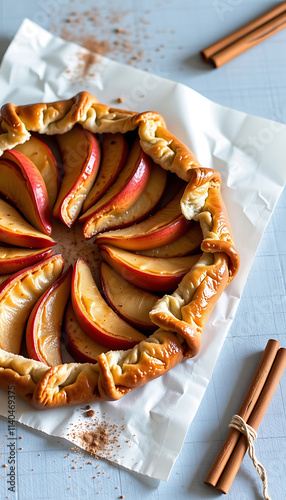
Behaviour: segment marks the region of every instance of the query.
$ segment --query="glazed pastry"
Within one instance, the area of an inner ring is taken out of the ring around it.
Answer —
[[[19,354],[5,351],[0,339],[0,387],[7,389],[9,385],[14,385],[16,393],[25,398],[36,408],[42,409],[101,400],[117,400],[127,393],[162,375],[186,358],[194,356],[199,352],[202,332],[209,315],[224,289],[237,273],[239,266],[239,257],[233,242],[230,226],[220,190],[221,182],[219,173],[212,169],[202,167],[191,151],[169,132],[162,116],[154,112],[137,113],[113,108],[101,104],[88,92],[82,92],[69,100],[21,106],[7,104],[2,107],[0,117],[0,150],[1,154],[29,140],[32,132],[47,135],[65,134],[77,124],[90,133],[97,134],[123,134],[130,132],[137,133],[144,154],[163,169],[176,175],[186,183],[180,202],[181,212],[186,219],[198,221],[202,231],[201,254],[192,259],[182,258],[191,263],[179,284],[158,300],[150,312],[150,320],[159,327],[151,336],[142,340],[129,350],[109,350],[98,355],[96,363],[68,363],[50,367],[41,362],[25,358]],[[143,191],[151,175],[147,172],[145,176]],[[2,291],[5,287],[5,280],[0,287],[0,305]],[[141,257],[150,259],[157,257]]]

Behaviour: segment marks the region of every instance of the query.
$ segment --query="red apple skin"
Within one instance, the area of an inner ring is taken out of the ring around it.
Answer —
[[[58,166],[55,158],[50,148],[39,137],[32,135],[28,142],[15,146],[14,150],[20,151],[32,161],[38,169],[42,176],[46,186],[48,194],[50,210],[52,210],[56,200],[60,185],[60,178]],[[48,162],[48,168],[47,166],[45,162]]]
[[[21,275],[26,273],[26,272],[30,270],[33,271],[35,267],[35,264],[31,265],[33,266],[29,266],[19,271],[11,276],[11,280],[9,280],[9,282],[6,283],[7,280],[0,285],[0,293],[2,293],[5,287],[10,284],[10,281],[16,279],[16,278],[21,277]],[[43,260],[42,263],[48,262],[51,258],[61,258],[62,262],[64,262],[63,259],[62,255],[58,253],[59,254],[55,254]]]
[[[2,300],[5,301],[5,295],[9,296],[9,292],[16,282],[20,281],[29,276],[30,280],[33,273],[38,271],[42,272],[44,266],[53,263],[52,271],[54,275],[50,282],[55,281],[62,271],[64,264],[63,258],[61,254],[57,254],[50,256],[39,263],[33,264],[33,265],[23,269],[12,275],[0,284],[0,303],[2,307]],[[8,329],[13,327],[13,336],[10,336],[11,331],[5,340],[9,339],[9,347],[6,346],[7,342],[4,341],[5,349],[15,354],[19,354],[21,345],[22,337],[26,320],[26,314],[29,314],[28,309],[30,309],[30,303],[24,313],[25,321],[24,323],[19,323],[19,318],[17,318],[20,329],[15,332],[14,325],[15,318],[10,322],[10,326],[6,321]],[[38,290],[42,291],[38,284]],[[43,286],[43,294],[45,290]],[[11,311],[15,309],[11,307]],[[33,305],[32,303],[31,310]],[[7,336],[6,329],[5,331]],[[14,341],[14,345],[12,345]]]
[[[105,298],[108,303],[123,320],[129,323],[137,329],[147,334],[154,332],[157,328],[157,326],[151,322],[151,321],[148,317],[148,321],[145,321],[133,318],[124,314],[124,309],[117,306],[112,299],[112,295],[109,289],[108,282],[105,277],[104,266],[108,266],[107,262],[102,261],[100,264],[100,278],[102,290]],[[149,294],[155,304],[160,297],[140,289],[129,283],[129,284],[134,290],[134,294]],[[115,273],[114,269],[111,271]],[[124,279],[121,276],[120,279]],[[143,296],[141,300],[144,300]]]
[[[8,274],[4,275],[0,275],[0,285],[2,285],[6,280],[10,279],[11,275],[12,274]]]
[[[9,232],[4,230],[0,227],[0,239],[2,242],[16,246],[20,246],[24,248],[33,248],[35,249],[40,248],[45,248],[48,246],[46,245],[53,246],[57,244],[53,239],[49,240],[39,237],[35,237],[23,235],[17,234],[19,235],[14,235]]]
[[[61,285],[66,281],[68,286],[70,286],[72,271],[72,265],[58,278],[58,280],[52,284],[40,298],[35,305],[32,310],[29,316],[26,329],[26,345],[28,353],[30,358],[47,364],[46,360],[40,354],[37,348],[37,324],[40,320],[40,316],[45,303],[49,296]],[[58,364],[62,364],[61,350],[59,346],[58,357]],[[60,347],[60,341],[59,344]]]
[[[85,196],[88,194],[96,177],[99,167],[101,154],[99,142],[95,136],[90,132],[81,128],[80,126],[75,126],[73,131],[77,130],[80,138],[74,149],[73,150],[72,145],[70,150],[64,148],[61,142],[61,136],[57,137],[60,149],[63,155],[64,169],[64,175],[59,194],[54,207],[53,212],[54,217],[60,218],[63,223],[70,228],[77,218],[81,210],[85,198],[82,196],[75,213],[71,216],[68,215],[68,205],[71,205],[75,203],[75,197],[78,192],[83,189],[86,191]],[[68,166],[69,158],[72,158],[73,153],[79,158],[80,152],[75,148],[78,146],[84,141],[85,138],[87,146],[87,151],[82,163],[79,164],[79,169],[76,174],[74,172],[71,178],[68,174]]]
[[[82,212],[85,212],[101,198],[117,178],[125,163],[128,153],[128,144],[123,134],[118,133],[112,134],[103,134],[101,146],[102,151],[101,158],[101,164],[97,178],[83,205]]]
[[[110,244],[127,250],[142,251],[157,248],[166,244],[170,243],[180,237],[186,232],[190,226],[191,222],[186,219],[181,212],[180,201],[183,191],[183,186],[169,201],[166,205],[149,218],[145,218],[142,222],[130,225],[127,228],[110,231],[105,234],[100,234],[96,239],[97,244]]]
[[[154,210],[159,203],[163,195],[167,181],[167,172],[157,165],[153,164],[150,176],[147,184],[143,192],[140,196],[129,209],[128,211],[123,214],[117,215],[104,215],[98,219],[98,223],[96,225],[96,231],[101,234],[98,234],[93,242],[97,244],[97,238],[100,238],[102,233],[112,230],[127,227],[138,223],[147,218]]]
[[[35,220],[32,221],[28,216],[26,211],[26,217],[38,230],[50,235],[52,231],[51,217],[49,207],[48,193],[41,174],[31,160],[17,150],[10,150],[4,152],[0,160],[1,163],[4,162],[18,173],[25,183],[23,185],[28,186],[28,190],[31,197],[35,212],[34,214]],[[18,200],[10,200],[14,203]]]
[[[141,234],[123,238],[117,237],[114,230],[112,234],[106,233],[98,235],[95,241],[98,245],[105,244],[110,244],[131,251],[150,250],[171,243],[186,233],[190,226],[192,221],[187,220],[182,214],[175,220],[163,227],[157,229],[146,234]]]
[[[97,233],[92,226],[93,222],[103,215],[114,212],[116,213],[121,212],[123,213],[130,208],[143,192],[146,186],[150,176],[152,167],[152,163],[149,157],[143,153],[139,143],[136,140],[131,149],[125,166],[122,170],[117,180],[106,193],[103,198],[80,217],[79,221],[84,223],[83,234],[85,239],[89,239]]]
[[[178,239],[167,245],[144,251],[138,251],[139,254],[151,257],[163,258],[174,257],[181,257],[186,256],[192,254],[199,253],[201,243],[203,238],[202,233],[199,222],[192,221],[192,223],[190,227],[186,233]]]
[[[9,245],[13,245],[18,247],[31,248],[44,248],[56,245],[56,242],[49,236],[37,230],[26,221],[16,209],[5,201],[0,199],[0,241],[1,241]],[[14,231],[15,224],[19,230],[22,225],[22,233]],[[11,226],[11,217],[17,220]]]
[[[39,262],[44,259],[51,255],[53,251],[51,248],[46,248],[39,250],[33,250],[28,255],[23,254],[21,258],[21,248],[19,248],[19,257],[14,260],[7,260],[1,259],[1,246],[0,248],[0,274],[11,274],[16,272],[35,263]]]
[[[136,340],[129,338],[124,339],[122,338],[117,338],[112,336],[107,333],[102,331],[91,324],[87,317],[83,312],[79,304],[77,299],[76,286],[76,279],[78,271],[78,266],[82,263],[84,263],[83,259],[79,258],[76,263],[74,267],[72,280],[71,293],[72,302],[73,310],[78,321],[81,327],[86,333],[90,337],[97,342],[99,342],[106,347],[110,349],[128,349],[134,347],[141,340],[145,339],[145,336],[142,334],[141,338]],[[112,311],[115,316],[117,314]]]
[[[66,337],[66,346],[68,351],[75,360],[75,361],[83,363],[97,363],[97,357],[100,353],[109,351],[107,350],[109,349],[99,344],[87,335],[82,329],[77,321],[76,317],[73,310],[71,301],[70,300],[66,308],[64,320],[64,329]],[[80,343],[79,341],[78,336],[82,337]]]
[[[187,257],[183,257],[182,260],[187,258],[191,265],[189,268],[175,274],[167,274],[163,275],[151,273],[145,270],[141,271],[125,262],[116,256],[116,247],[102,245],[99,248],[101,255],[106,262],[126,280],[142,289],[153,292],[168,292],[174,290],[187,272],[197,261],[201,255],[195,255]]]

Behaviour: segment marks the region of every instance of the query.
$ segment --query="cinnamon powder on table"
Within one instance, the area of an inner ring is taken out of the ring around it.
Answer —
[[[152,29],[152,13],[149,9],[145,11],[144,16],[141,16],[135,30],[133,19],[128,23],[128,16],[130,17],[133,13],[127,10],[119,12],[109,7],[105,8],[94,7],[89,10],[80,12],[72,10],[68,11],[67,6],[58,6],[57,10],[54,14],[54,22],[53,19],[48,29],[66,40],[77,43],[91,52],[93,54],[88,54],[83,51],[78,52],[78,59],[74,67],[75,60],[71,62],[70,67],[66,72],[71,74],[71,80],[83,80],[88,76],[96,76],[96,73],[100,73],[100,59],[95,55],[108,56],[115,60],[126,64],[135,65],[145,59],[146,44],[146,39],[153,38],[155,34]],[[150,54],[146,53],[146,61],[150,60]],[[163,45],[162,43],[157,50],[161,50]],[[124,20],[124,28],[120,25]],[[151,70],[147,66],[144,70]],[[145,50],[141,50],[143,46]]]
[[[66,15],[64,19],[50,25],[50,30],[61,36],[63,38],[68,41],[77,43],[91,52],[86,54],[83,50],[77,54],[78,58],[75,67],[67,70],[67,73],[72,73],[72,80],[77,79],[83,79],[87,76],[97,76],[90,71],[100,70],[96,67],[100,64],[100,58],[95,57],[97,54],[103,56],[110,55],[116,57],[118,53],[126,55],[128,53],[132,55],[134,51],[133,44],[128,40],[129,32],[126,30],[117,26],[120,21],[128,12],[120,13],[111,11],[104,17],[101,9],[95,7],[91,10],[81,13],[73,11]],[[59,11],[57,18],[61,17]]]

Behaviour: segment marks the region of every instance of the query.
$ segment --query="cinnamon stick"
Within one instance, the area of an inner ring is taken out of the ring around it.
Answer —
[[[267,344],[254,375],[249,387],[238,412],[238,415],[242,417],[247,422],[250,415],[260,395],[273,364],[280,345],[278,341],[270,339]],[[215,487],[241,435],[239,431],[231,427],[226,438],[204,481],[207,485]]]
[[[286,6],[286,2],[284,1],[273,9],[226,37],[200,52],[204,60],[212,63],[215,67],[219,67],[235,57],[261,42],[281,30],[285,27]]]
[[[271,370],[257,402],[249,418],[247,423],[256,430],[257,430],[274,393],[286,366],[286,348],[280,348],[278,352]],[[216,486],[217,490],[223,493],[227,493],[238,471],[248,447],[247,438],[242,434]]]

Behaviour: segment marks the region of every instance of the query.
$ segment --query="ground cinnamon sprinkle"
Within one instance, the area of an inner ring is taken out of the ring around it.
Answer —
[[[89,420],[84,419],[74,424],[70,424],[67,436],[70,439],[79,446],[97,458],[114,459],[117,455],[120,448],[119,437],[122,430],[117,424],[111,424],[106,421],[101,421],[97,416],[96,418],[95,413],[92,409],[85,412],[86,408],[82,408],[84,411],[82,415],[85,417],[89,414]]]
[[[90,417],[94,416],[95,412],[93,410],[89,410],[85,412],[84,415],[86,417]]]
[[[117,61],[132,65],[136,65],[144,59],[146,54],[146,62],[151,56],[146,47],[146,40],[154,37],[155,33],[153,32],[151,11],[146,10],[135,27],[132,17],[132,12],[127,10],[119,12],[117,9],[108,9],[108,11],[99,7],[93,7],[89,10],[79,12],[71,9],[68,13],[66,6],[61,7],[59,3],[57,7],[51,16],[51,23],[48,29],[68,41],[74,42],[78,44],[92,52],[92,56],[80,51],[78,54],[77,66],[67,69],[67,73],[70,73],[71,80],[78,79],[84,79],[88,76],[96,76],[100,71],[101,60],[95,55],[107,56]],[[161,44],[157,49],[159,52],[165,44]],[[168,34],[171,36],[176,32],[173,30]],[[144,51],[139,49],[144,46]],[[124,20],[124,27],[121,25]],[[144,68],[147,70],[151,68]]]

